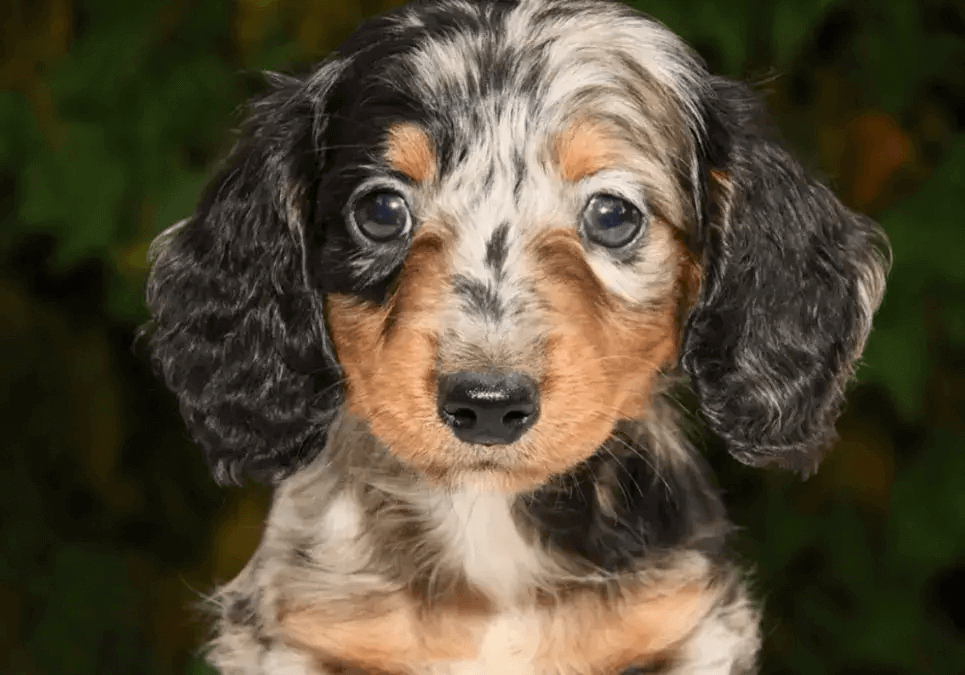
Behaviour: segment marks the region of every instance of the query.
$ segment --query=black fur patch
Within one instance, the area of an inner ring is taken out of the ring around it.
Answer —
[[[661,673],[670,673],[674,664],[668,659],[659,661],[643,666],[633,666],[622,671],[620,675],[658,675]]]
[[[310,209],[305,198],[318,174],[312,155],[302,150],[313,136],[313,102],[305,96],[302,81],[278,77],[273,91],[254,105],[243,137],[222,171],[207,188],[193,216],[173,233],[155,261],[147,286],[147,303],[154,317],[150,339],[154,367],[177,397],[191,437],[205,450],[208,463],[219,482],[239,482],[244,473],[264,479],[277,478],[301,467],[317,450],[339,398],[338,373],[327,338],[317,320],[318,299],[306,287],[302,264],[302,248],[294,233]],[[278,209],[287,202],[296,205],[289,209]]]
[[[508,252],[507,241],[509,227],[509,223],[502,223],[494,230],[490,239],[487,243],[485,257],[485,264],[499,280],[503,275],[503,270]]]
[[[460,275],[452,277],[452,284],[454,292],[463,298],[466,310],[483,317],[488,317],[496,321],[500,320],[506,311],[496,290],[489,284]]]
[[[703,477],[700,464],[683,461],[659,467],[653,454],[644,444],[619,431],[593,456],[570,473],[558,477],[550,484],[520,499],[522,514],[546,544],[602,569],[613,571],[631,569],[643,559],[674,549],[698,550],[712,557],[721,555],[730,529],[719,497]],[[601,493],[611,507],[601,505]]]

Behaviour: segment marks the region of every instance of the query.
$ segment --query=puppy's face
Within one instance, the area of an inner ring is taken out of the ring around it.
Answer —
[[[710,75],[696,56],[665,28],[617,3],[600,0],[425,0],[366,24],[333,57],[304,79],[274,76],[270,93],[254,103],[242,139],[190,218],[159,237],[147,297],[155,321],[151,341],[156,368],[180,400],[183,414],[219,481],[237,481],[243,473],[275,479],[289,474],[323,450],[332,416],[347,406],[391,452],[434,480],[516,490],[533,487],[598,451],[619,419],[645,419],[664,372],[681,365],[698,397],[703,419],[740,461],[812,471],[829,443],[847,379],[868,335],[888,265],[887,242],[875,224],[847,209],[775,141],[759,99],[744,85]]]
[[[483,36],[469,30],[397,53],[336,95],[361,122],[334,118],[330,128],[332,175],[321,187],[330,217],[318,221],[311,266],[319,286],[333,286],[336,269],[349,278],[366,279],[361,288],[326,295],[326,321],[347,383],[347,405],[393,453],[434,479],[449,482],[469,481],[507,489],[531,487],[587,458],[605,441],[617,420],[644,418],[661,370],[673,367],[677,354],[682,305],[697,285],[696,268],[681,238],[695,217],[692,192],[683,184],[694,152],[683,105],[671,86],[650,73],[640,56],[608,45],[606,37],[626,37],[626,44],[641,44],[648,35],[622,35],[618,29],[584,35],[557,23],[546,25],[520,14]],[[523,41],[512,38],[514,28],[531,36]],[[623,31],[647,29],[639,21]],[[341,151],[338,138],[351,140]]]

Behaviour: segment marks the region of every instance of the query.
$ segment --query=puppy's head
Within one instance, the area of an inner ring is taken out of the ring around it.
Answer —
[[[295,469],[322,449],[329,421],[341,405],[366,422],[374,435],[406,464],[443,483],[474,481],[504,489],[529,488],[593,455],[622,419],[644,419],[664,376],[682,366],[690,376],[707,422],[741,461],[812,469],[831,436],[843,385],[862,347],[883,288],[887,245],[873,224],[844,208],[771,138],[758,101],[744,86],[709,75],[695,56],[665,28],[619,5],[602,2],[425,2],[378,19],[361,28],[334,57],[305,79],[275,78],[271,93],[255,103],[241,140],[191,218],[160,237],[148,291],[155,360],[220,481],[246,473],[276,477]]]

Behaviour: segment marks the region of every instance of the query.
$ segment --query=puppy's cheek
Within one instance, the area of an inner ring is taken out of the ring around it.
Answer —
[[[593,454],[611,434],[615,423],[621,419],[645,419],[651,404],[654,385],[660,371],[672,365],[677,353],[676,313],[671,308],[664,312],[651,311],[637,315],[631,314],[608,321],[609,333],[600,325],[595,330],[575,331],[571,329],[551,340],[547,358],[547,374],[543,384],[541,421],[543,426],[534,430],[534,457],[549,475],[566,470]]]
[[[546,373],[541,394],[541,418],[533,436],[534,458],[550,474],[566,470],[594,453],[610,434],[617,420],[645,418],[650,407],[655,383],[661,371],[672,367],[678,351],[678,307],[681,267],[675,264],[668,269],[665,295],[654,299],[644,307],[633,307],[613,296],[593,273],[586,261],[582,246],[575,233],[560,231],[544,238],[535,249],[540,295],[548,311],[549,337],[546,353]]]
[[[654,385],[660,373],[672,367],[678,355],[679,335],[676,305],[668,300],[660,306],[644,311],[622,311],[613,321],[621,328],[613,332],[610,347],[611,356],[608,360],[608,376],[616,392],[614,408],[618,419],[642,419],[647,415],[654,393]]]
[[[351,413],[367,422],[373,434],[393,452],[404,459],[421,465],[440,446],[442,425],[437,419],[434,402],[435,380],[433,369],[436,348],[434,336],[426,331],[391,324],[390,312],[380,307],[374,308],[350,296],[331,296],[329,300],[328,319],[337,354],[345,375],[347,405]]]
[[[327,320],[338,360],[345,375],[346,398],[349,410],[359,417],[368,417],[369,402],[375,394],[372,390],[376,376],[377,355],[380,350],[380,335],[385,319],[385,311],[350,295],[333,294],[327,297],[326,310]]]
[[[608,389],[606,373],[586,365],[600,362],[602,351],[586,334],[580,334],[567,330],[553,336],[548,342],[546,375],[542,383],[540,420],[534,430],[532,459],[547,477],[564,471],[593,453],[605,440],[612,429],[613,419],[608,412],[612,407],[612,390]]]
[[[441,241],[430,234],[415,240],[402,272],[397,290],[383,306],[346,295],[335,294],[328,297],[327,318],[338,358],[345,374],[348,407],[353,414],[367,421],[373,434],[398,456],[418,466],[436,463],[450,436],[436,413],[435,394],[435,365],[438,349],[439,312],[447,281]]]
[[[448,431],[439,419],[436,409],[434,361],[435,363],[436,341],[434,337],[414,330],[404,330],[387,343],[381,354],[380,375],[374,383],[378,390],[366,416],[373,432],[394,454],[420,468],[437,461],[448,438]]]

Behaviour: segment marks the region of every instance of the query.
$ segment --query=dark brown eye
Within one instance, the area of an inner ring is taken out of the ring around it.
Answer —
[[[381,190],[371,192],[362,196],[356,203],[352,211],[352,216],[359,230],[368,238],[376,242],[385,242],[403,236],[410,227],[411,216],[405,199],[395,191]]]
[[[624,199],[603,193],[592,196],[581,215],[581,223],[586,237],[596,243],[609,248],[617,248],[625,245],[632,241],[643,227],[645,218],[639,209]]]

